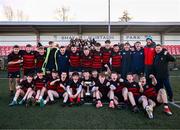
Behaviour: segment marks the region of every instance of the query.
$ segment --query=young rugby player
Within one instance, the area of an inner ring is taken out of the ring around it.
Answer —
[[[139,109],[137,105],[138,103],[139,97],[140,99],[141,94],[140,92],[142,91],[142,87],[141,86],[140,87],[138,83],[134,81],[134,78],[132,73],[128,73],[127,76],[127,82],[125,83],[125,87],[127,87],[128,91],[128,98],[132,107],[132,111],[136,113],[137,112],[139,112]]]
[[[83,52],[81,57],[81,61],[82,71],[87,70],[91,71],[92,63],[92,55],[89,48],[88,47],[84,47]]]
[[[70,69],[70,74],[71,76],[73,72],[76,71],[80,73],[81,71],[81,64],[80,63],[81,55],[76,46],[77,45],[71,45],[70,50],[71,48],[69,55]]]
[[[84,100],[85,97],[85,101],[88,101],[88,99],[91,100],[89,98],[95,99],[95,92],[92,90],[95,84],[95,83],[92,79],[90,74],[88,70],[86,70],[83,72],[83,76],[82,81],[81,83],[83,88],[81,92],[81,101],[83,104]]]
[[[162,88],[157,92],[155,88],[156,88],[157,82],[155,77],[152,74],[148,77],[150,77],[151,80],[152,78],[152,83],[150,84],[147,83],[145,76],[140,77],[140,84],[143,88],[143,96],[146,96],[142,98],[144,98],[145,101],[143,102],[143,106],[146,110],[148,114],[149,118],[153,118],[153,108],[158,104],[163,104],[164,106],[164,112],[168,115],[172,115],[172,113],[168,105],[167,95],[165,89]],[[140,97],[140,101],[141,103],[143,99],[141,98]]]
[[[81,100],[80,99],[80,95],[82,88],[81,82],[80,80],[80,76],[78,72],[73,72],[72,74],[72,78],[69,82],[67,86],[67,91],[69,98],[70,103],[69,106],[71,106],[76,103],[77,104],[79,104]]]
[[[43,71],[42,70],[38,70],[37,72],[37,76],[36,76],[34,81],[36,96],[35,97],[36,103],[40,103],[40,107],[42,105],[43,107],[43,97],[45,93],[47,90],[46,85],[47,87],[47,81],[44,75],[43,76]]]
[[[34,88],[33,75],[30,75],[30,73],[27,77],[27,79],[23,79],[19,84],[19,85],[16,86],[16,92],[12,102],[8,105],[11,106],[13,106],[18,104],[17,101],[20,95],[21,96],[24,98],[19,102],[20,105],[24,103],[26,99],[28,99],[31,97],[28,97],[28,95],[32,90]]]
[[[111,63],[111,69],[113,72],[117,72],[119,75],[121,71],[121,62],[122,58],[120,50],[118,45],[116,43],[113,47],[112,53],[111,56],[111,61],[110,59]]]
[[[63,104],[62,105],[63,107],[67,105],[68,97],[67,89],[68,81],[68,73],[66,72],[61,72],[60,77],[60,82],[59,80],[60,83],[57,88],[57,92],[59,93],[59,97],[63,97]]]
[[[126,87],[124,87],[124,81],[121,77],[120,79],[118,75],[116,72],[112,72],[111,74],[110,89],[113,91],[110,91],[110,101],[111,99],[109,106],[111,108],[115,108],[115,104],[117,107],[119,104],[119,102],[124,102],[124,103],[127,107],[128,99],[128,91]]]
[[[26,76],[30,73],[34,73],[35,71],[35,51],[31,50],[33,49],[32,46],[33,45],[27,44],[25,50],[21,50],[21,54],[23,59],[23,71],[24,73],[23,74],[26,79]]]
[[[97,100],[96,107],[99,108],[103,106],[101,99],[108,100],[109,100],[110,83],[105,77],[105,74],[104,73],[100,73],[98,77],[98,79],[95,84],[96,100]]]
[[[111,49],[111,44],[110,46],[111,42],[110,40],[106,40],[105,42],[105,46],[101,48],[102,56],[102,71],[107,71],[107,67],[111,68],[110,67],[110,63]]]
[[[95,46],[95,50],[93,52],[92,65],[92,69],[97,70],[99,72],[101,72],[102,68],[102,57],[101,48],[101,44],[100,43],[96,43]]]
[[[15,45],[13,48],[12,52],[8,55],[8,68],[7,66],[8,70],[9,86],[10,95],[12,96],[15,90],[15,86],[17,86],[19,82],[20,78],[20,65],[23,61],[21,56],[19,52],[19,46]]]

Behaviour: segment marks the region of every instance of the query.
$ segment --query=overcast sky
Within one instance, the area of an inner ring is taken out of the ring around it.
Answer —
[[[69,14],[72,21],[104,21],[108,19],[107,14],[108,8],[108,0],[0,0],[0,20],[5,20],[5,17],[3,15],[3,5],[9,5],[13,7],[15,9],[19,9],[24,11],[24,13],[28,15],[30,21],[55,21],[55,10],[56,8],[64,6],[69,8],[70,10]],[[111,20],[114,21],[118,21],[118,17],[122,15],[123,10],[128,10],[130,14],[133,18],[132,21],[180,21],[180,0],[111,0]]]

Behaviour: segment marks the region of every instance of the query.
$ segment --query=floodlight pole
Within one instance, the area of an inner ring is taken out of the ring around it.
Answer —
[[[110,0],[108,0],[108,38],[110,41],[111,33],[111,27],[110,14],[111,16],[110,11]]]

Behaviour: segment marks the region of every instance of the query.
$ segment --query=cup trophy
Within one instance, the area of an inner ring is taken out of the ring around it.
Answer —
[[[91,95],[90,91],[91,83],[92,85],[91,81],[86,81],[85,80],[84,85],[87,89],[87,90],[85,94],[86,96],[90,96]]]

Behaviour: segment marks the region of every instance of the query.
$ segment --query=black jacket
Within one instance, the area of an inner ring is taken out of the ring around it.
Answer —
[[[157,79],[161,79],[166,78],[169,76],[168,63],[170,62],[174,62],[175,60],[175,58],[173,56],[168,53],[166,55],[163,53],[166,53],[164,52],[168,50],[164,49],[160,52],[161,53],[155,55],[154,61],[153,65],[154,73]]]

